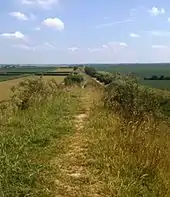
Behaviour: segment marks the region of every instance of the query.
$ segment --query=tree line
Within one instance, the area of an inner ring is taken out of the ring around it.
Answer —
[[[152,75],[154,76],[148,77],[144,77],[144,80],[170,80],[170,77],[162,75],[160,76]]]

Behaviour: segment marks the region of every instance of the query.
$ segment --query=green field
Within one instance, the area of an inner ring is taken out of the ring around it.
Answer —
[[[56,67],[36,67],[30,66],[32,67],[26,66],[21,66],[23,67],[9,68],[0,68],[0,82],[3,81],[11,80],[12,79],[16,79],[22,77],[26,75],[35,75],[40,76],[43,72],[44,76],[55,76],[55,79],[57,76],[61,76],[61,78],[65,77],[66,76],[73,71],[73,68],[63,67],[64,68]]]
[[[0,76],[0,82],[3,81],[11,80],[14,79],[22,77],[23,76]]]
[[[126,74],[128,73],[132,73],[138,77],[140,78],[140,83],[145,84],[143,85],[148,85],[155,88],[164,89],[170,90],[170,80],[166,80],[162,81],[158,80],[145,80],[142,78],[147,77],[154,75],[160,76],[162,75],[166,76],[170,76],[170,64],[125,64],[113,65],[109,64],[105,65],[103,64],[99,64],[101,65],[92,65],[99,70],[113,73],[118,72]]]
[[[22,73],[27,72],[38,72],[51,71],[55,69],[55,67],[21,67],[19,68],[0,68],[0,73],[3,72],[1,73],[6,72],[24,72]]]

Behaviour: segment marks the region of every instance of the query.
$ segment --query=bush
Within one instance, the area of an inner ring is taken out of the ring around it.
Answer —
[[[155,92],[151,89],[143,87],[138,84],[137,79],[131,76],[125,76],[121,78],[120,79],[120,75],[118,80],[114,80],[105,90],[105,94],[104,99],[105,105],[110,107],[114,111],[119,113],[124,119],[129,120],[135,120],[142,121],[146,116],[151,115],[155,118],[160,117],[161,106],[161,102],[162,98],[157,96]]]
[[[42,79],[42,77],[38,78],[30,78],[22,81],[16,86],[12,88],[12,92],[11,101],[14,107],[18,107],[17,108],[22,110],[27,109],[33,104],[38,103],[47,99],[48,98],[57,91],[59,87],[57,83],[53,80],[47,82]]]
[[[105,84],[106,85],[110,84],[112,82],[113,78],[114,77],[110,74],[96,73],[94,77],[100,82]]]
[[[83,76],[79,74],[71,74],[67,76],[64,80],[65,85],[68,86],[76,84],[74,85],[80,85],[84,80]]]
[[[90,76],[93,77],[95,77],[96,72],[97,73],[95,68],[89,67],[85,67],[85,73]]]

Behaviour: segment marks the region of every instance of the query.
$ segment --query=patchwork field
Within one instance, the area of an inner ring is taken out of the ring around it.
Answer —
[[[53,77],[61,76],[61,78],[62,78],[70,74],[73,70],[73,68],[63,67],[64,68],[46,67],[24,67],[19,68],[0,68],[0,81],[4,81],[13,79],[23,77],[23,75],[32,75],[41,76],[43,74],[45,76],[55,76]]]

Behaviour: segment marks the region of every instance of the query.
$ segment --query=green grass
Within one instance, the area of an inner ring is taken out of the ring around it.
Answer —
[[[115,65],[97,65],[95,66],[96,68],[104,71],[113,72],[118,72],[125,73],[132,72],[141,76],[159,75],[161,75],[170,76],[170,65],[168,64],[163,64],[159,63],[161,64],[131,64],[123,65],[125,64]]]
[[[1,119],[0,130],[0,196],[18,197],[25,196],[38,197],[55,196],[54,179],[57,169],[55,165],[51,161],[57,160],[57,156],[62,152],[61,143],[60,139],[64,136],[73,133],[73,117],[77,111],[79,103],[79,96],[74,91],[70,92],[64,92],[57,96],[52,100],[42,105],[42,104],[34,108],[19,112],[6,116],[3,115]]]
[[[17,75],[13,76],[0,76],[0,83],[2,81],[6,81],[19,78],[29,76],[27,75]]]
[[[0,119],[0,196],[5,197],[49,197],[60,196],[81,197],[86,197],[99,196],[106,197],[110,196],[123,197],[170,197],[170,128],[164,121],[158,122],[149,117],[140,124],[132,121],[125,122],[110,109],[105,106],[102,99],[104,87],[99,88],[99,84],[91,80],[90,76],[85,76],[88,83],[86,89],[75,88],[59,89],[58,92],[53,94],[53,99],[45,102],[41,102],[36,105],[29,108],[27,110],[1,114]],[[37,83],[30,83],[28,90],[40,89]],[[83,114],[86,114],[84,121],[76,117]],[[69,175],[79,172],[81,176],[75,177]],[[34,91],[30,91],[30,98],[35,96]],[[36,93],[35,102],[38,97]],[[45,86],[41,90],[46,90]]]
[[[136,76],[140,77],[140,83],[146,85],[153,87],[153,88],[166,89],[170,90],[170,80],[162,81],[157,81],[143,80],[144,77],[146,77],[154,75],[160,76],[162,75],[166,76],[170,76],[170,65],[168,64],[129,64],[125,65],[121,64],[119,65],[95,65],[96,68],[102,71],[114,73],[114,72],[118,72],[126,74],[130,72],[134,73]]]
[[[163,81],[159,80],[142,80],[141,78],[140,82],[141,84],[149,86],[154,88],[163,89],[170,91],[170,80],[161,80]]]
[[[0,73],[3,72],[24,72],[22,73],[27,72],[40,72],[47,71],[51,71],[55,69],[54,67],[32,67],[28,68],[30,67],[24,67],[26,68],[22,67],[20,68],[0,68]]]

